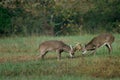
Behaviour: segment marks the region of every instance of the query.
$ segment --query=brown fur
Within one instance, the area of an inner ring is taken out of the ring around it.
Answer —
[[[111,44],[113,43],[115,38],[114,37],[112,34],[108,33],[105,33],[101,34],[95,37],[87,44],[86,44],[84,49],[83,50],[83,51],[87,50],[85,51],[93,51],[94,49],[94,53],[96,53],[96,49],[100,47],[105,45],[108,49],[110,54],[110,51],[111,53],[112,48]]]
[[[74,51],[75,50],[71,49],[71,47],[61,41],[55,40],[48,40],[50,41],[46,41],[40,44],[39,46],[40,56],[37,58],[41,57],[39,58],[44,58],[45,55],[50,51],[56,51],[58,54],[58,59],[62,58],[61,57],[61,53],[64,51],[69,53],[71,57],[74,55]]]

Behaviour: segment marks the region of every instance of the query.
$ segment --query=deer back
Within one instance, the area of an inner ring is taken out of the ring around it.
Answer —
[[[48,40],[50,41],[46,41],[40,44],[39,48],[41,49],[50,51],[51,50],[64,50],[68,52],[69,52],[71,48],[66,44],[61,41],[55,40]]]

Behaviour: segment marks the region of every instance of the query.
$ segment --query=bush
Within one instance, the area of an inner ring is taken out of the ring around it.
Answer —
[[[7,9],[1,6],[0,7],[0,36],[2,36],[2,34],[7,35],[9,35],[11,31],[11,27],[12,29],[11,24],[11,15]]]

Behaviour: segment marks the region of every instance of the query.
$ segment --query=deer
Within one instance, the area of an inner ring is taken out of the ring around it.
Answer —
[[[73,58],[75,50],[74,52],[74,50],[72,46],[70,45],[68,45],[61,41],[57,40],[50,40],[42,42],[39,46],[40,55],[38,56],[38,60],[39,58],[44,59],[44,57],[48,52],[53,51],[57,52],[58,54],[58,59],[59,61],[61,57],[61,53],[64,52],[68,52],[71,58]]]
[[[110,54],[112,50],[112,43],[114,42],[115,38],[112,34],[108,33],[105,33],[101,34],[95,37],[89,42],[84,46],[81,46],[81,44],[77,45],[82,48],[78,49],[83,51],[82,52],[83,55],[86,54],[87,51],[92,51],[92,54],[96,55],[94,54],[96,54],[96,50],[101,47],[104,46],[106,46],[109,52],[108,53]]]

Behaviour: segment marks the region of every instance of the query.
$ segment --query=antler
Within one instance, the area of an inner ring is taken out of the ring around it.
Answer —
[[[72,45],[70,45],[71,51],[73,49]]]

